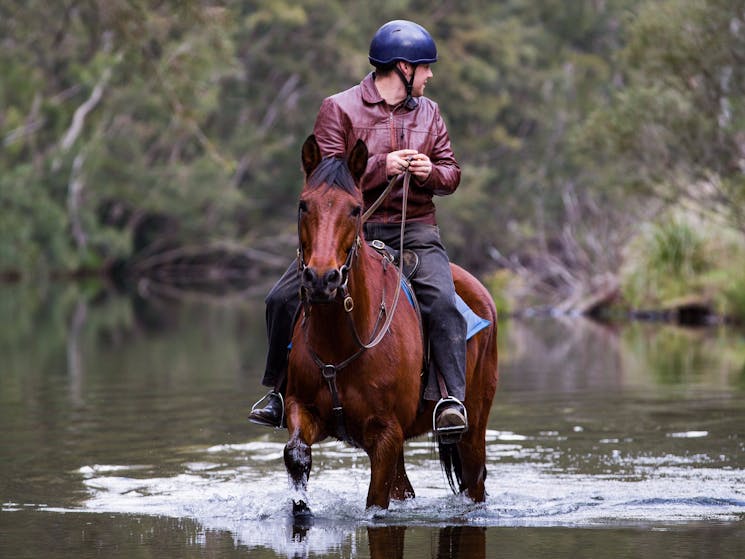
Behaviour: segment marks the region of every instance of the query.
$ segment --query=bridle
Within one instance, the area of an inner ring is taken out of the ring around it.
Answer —
[[[351,328],[357,343],[363,351],[374,347],[379,344],[390,327],[399,299],[403,274],[400,266],[394,266],[398,274],[397,286],[391,310],[388,314],[385,308],[385,290],[383,289],[378,319],[368,342],[362,342],[351,315],[354,305],[354,301],[348,290],[349,273],[353,265],[361,245],[361,232],[364,224],[388,195],[397,181],[403,176],[403,191],[402,214],[400,237],[400,254],[403,254],[407,201],[411,174],[408,167],[403,173],[395,176],[391,179],[382,193],[357,221],[355,239],[346,256],[345,261],[337,271],[342,281],[337,291],[337,298],[341,297],[344,309],[350,321]],[[305,261],[301,243],[297,249],[298,273],[303,274],[308,267]],[[311,304],[301,289],[301,301],[306,309]],[[383,315],[387,315],[386,322],[377,334],[375,332]],[[300,224],[300,215],[298,215],[298,232]]]
[[[348,280],[348,274],[361,245],[361,232],[364,224],[389,194],[397,181],[403,176],[403,190],[402,217],[400,237],[400,253],[403,254],[403,244],[406,216],[407,200],[411,174],[408,166],[404,172],[391,178],[387,186],[377,199],[370,206],[358,220],[356,227],[356,233],[354,242],[348,251],[345,261],[337,271],[342,279],[342,285],[345,292]],[[301,275],[307,268],[301,242],[297,250],[298,272]],[[298,233],[298,237],[300,230],[300,211],[297,219]],[[345,310],[350,313],[352,308],[346,309],[347,304],[345,299]],[[399,268],[399,276],[402,272]]]
[[[344,306],[347,313],[351,312],[353,308],[353,300],[348,294],[348,288],[349,272],[358,253],[361,243],[361,238],[362,220],[358,219],[354,241],[348,251],[344,263],[338,268],[337,272],[342,281],[338,290],[345,295],[344,302]],[[297,250],[298,274],[301,275],[308,269],[304,256],[301,242]],[[310,303],[301,288],[300,298],[302,303],[307,306]],[[300,217],[298,215],[298,228],[299,230]]]

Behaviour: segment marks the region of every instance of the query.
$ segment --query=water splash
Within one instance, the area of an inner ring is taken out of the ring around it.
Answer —
[[[93,512],[123,513],[195,518],[205,529],[229,530],[240,544],[267,547],[286,555],[330,552],[350,545],[351,534],[360,527],[375,525],[435,526],[462,525],[489,526],[583,526],[659,524],[704,520],[731,521],[745,514],[745,471],[716,465],[716,458],[700,455],[629,456],[614,448],[601,458],[606,469],[591,474],[556,465],[563,455],[545,441],[562,439],[558,433],[541,434],[539,442],[513,433],[491,432],[487,435],[488,499],[481,505],[449,492],[430,440],[406,444],[407,471],[417,494],[416,499],[392,503],[389,511],[365,510],[370,465],[363,453],[334,442],[314,446],[314,467],[307,493],[303,495],[315,514],[308,526],[299,526],[290,518],[293,498],[281,458],[282,444],[266,442],[214,446],[203,450],[198,459],[184,462],[181,473],[163,477],[148,466],[104,465],[83,466],[79,471],[89,495],[82,509]]]

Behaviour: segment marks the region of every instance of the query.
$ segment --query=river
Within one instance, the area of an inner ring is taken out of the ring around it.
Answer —
[[[504,320],[500,324],[500,385],[493,405],[487,437],[487,501],[479,506],[449,492],[431,438],[421,437],[406,444],[407,470],[418,497],[392,506],[384,515],[364,510],[369,472],[367,456],[332,440],[316,446],[308,496],[315,515],[310,523],[294,524],[290,515],[291,496],[281,456],[287,433],[251,425],[244,419],[252,403],[265,392],[258,384],[263,365],[265,348],[263,301],[255,297],[190,298],[184,301],[124,297],[94,285],[2,286],[0,295],[0,557],[258,557],[409,557],[745,557],[745,340],[741,332],[721,327],[682,329],[670,325],[635,323],[600,325],[580,318]]]

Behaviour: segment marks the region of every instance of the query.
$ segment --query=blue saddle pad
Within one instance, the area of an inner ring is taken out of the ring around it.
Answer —
[[[467,340],[483,329],[490,325],[490,321],[479,316],[472,310],[460,296],[456,292],[456,306],[466,321],[467,327]],[[411,290],[411,286],[406,281],[402,280],[402,286],[410,303],[414,306],[414,298]]]

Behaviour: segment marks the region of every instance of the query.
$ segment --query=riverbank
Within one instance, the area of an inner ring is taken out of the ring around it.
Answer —
[[[500,258],[496,263],[500,268],[480,272],[472,270],[491,292],[501,316],[585,316],[602,321],[634,320],[675,323],[692,326],[727,324],[742,326],[745,322],[745,240],[741,233],[712,226],[692,216],[675,213],[641,227],[624,245],[619,262],[608,270],[578,266],[576,260],[552,254],[546,249]],[[99,267],[64,273],[49,272],[34,276],[36,281],[97,283],[146,298],[160,296],[173,299],[203,297],[215,298],[264,295],[284,271],[290,260],[280,254],[292,254],[294,237],[259,241],[253,247],[236,242],[212,242],[199,245],[146,246],[129,258],[106,263]],[[31,280],[28,275],[6,270],[0,274],[0,283],[23,283]]]
[[[745,325],[745,239],[741,232],[714,226],[694,215],[671,211],[668,215],[641,226],[625,243],[618,262],[609,270],[578,271],[555,254],[525,260],[530,263],[526,265],[518,258],[504,259],[505,267],[485,275],[484,280],[503,314],[515,315],[550,314],[584,315],[605,320],[622,319],[662,321],[691,325],[722,324]]]
[[[667,297],[660,293],[649,291],[644,299],[636,301],[628,295],[630,285],[621,283],[618,277],[605,275],[597,285],[588,287],[569,298],[561,299],[525,290],[524,278],[502,269],[487,276],[485,282],[493,295],[501,316],[527,317],[542,316],[583,316],[602,321],[613,321],[628,320],[672,323],[687,326],[727,325],[742,326],[745,322],[745,284],[732,283],[721,287],[705,284],[698,287],[691,287],[683,284],[679,285],[680,295]],[[716,275],[725,273],[720,271]]]

